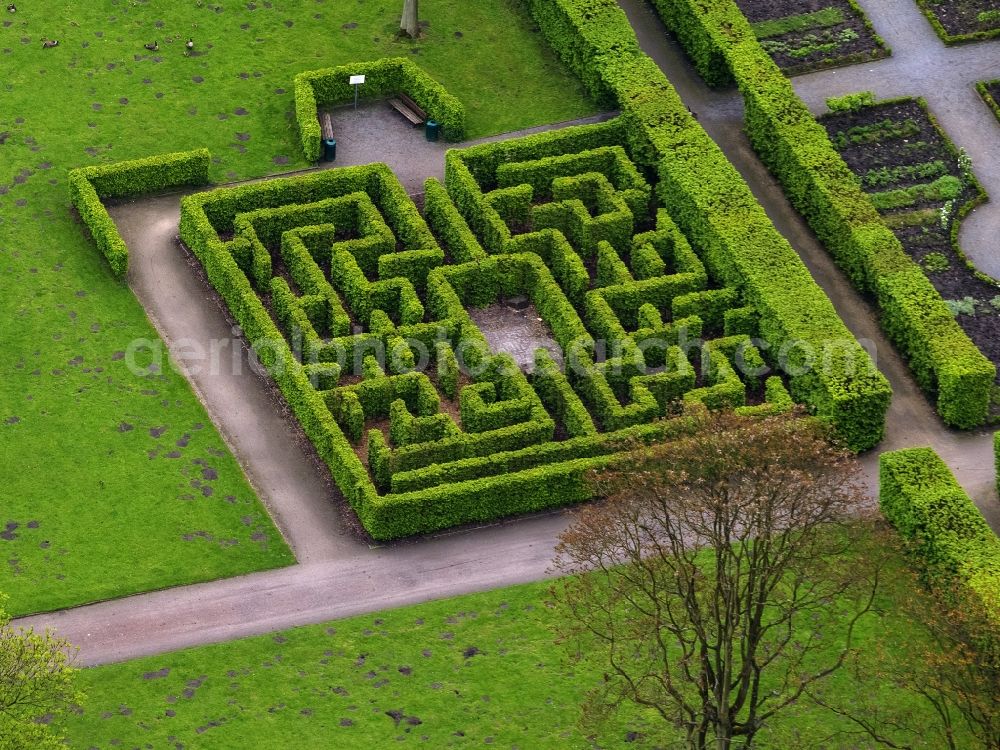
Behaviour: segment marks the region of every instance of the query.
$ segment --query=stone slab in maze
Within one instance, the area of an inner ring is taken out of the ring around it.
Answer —
[[[421,212],[385,165],[346,168],[200,193],[183,201],[181,233],[248,336],[363,524],[376,539],[392,538],[589,499],[588,470],[614,464],[638,444],[665,441],[695,428],[697,406],[737,409],[747,415],[787,410],[793,404],[781,379],[772,374],[756,345],[757,315],[736,290],[719,285],[671,218],[669,206],[656,206],[652,181],[630,159],[619,120],[448,152],[445,185],[428,179]],[[517,361],[503,350],[524,331],[503,332],[501,316],[485,314],[517,298],[537,325],[538,340],[555,343]],[[475,321],[489,320],[492,329],[485,333]]]

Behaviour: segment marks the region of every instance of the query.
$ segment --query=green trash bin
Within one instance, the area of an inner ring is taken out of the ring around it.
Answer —
[[[437,121],[431,120],[427,120],[425,127],[425,132],[426,140],[430,142],[436,142],[439,140],[440,132],[440,125]]]
[[[336,139],[323,139],[323,162],[330,162],[334,161],[336,157],[337,143]]]

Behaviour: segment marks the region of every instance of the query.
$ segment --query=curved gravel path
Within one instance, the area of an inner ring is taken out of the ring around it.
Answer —
[[[15,624],[38,628],[51,627],[80,647],[80,664],[91,665],[116,661],[538,579],[548,577],[556,538],[569,521],[567,512],[558,512],[381,547],[369,547],[343,530],[348,523],[329,500],[328,474],[300,446],[299,431],[282,417],[271,388],[244,366],[214,374],[192,373],[188,376],[299,558],[298,566],[158,592],[22,619]],[[992,443],[989,432],[957,433],[944,428],[909,374],[908,368],[882,335],[875,310],[860,298],[785,198],[777,183],[755,155],[742,132],[742,100],[734,93],[707,90],[644,0],[619,0],[635,27],[643,48],[663,69],[708,131],[747,181],[778,229],[794,246],[854,334],[870,348],[894,389],[883,450],[926,444],[936,448],[977,502],[995,529],[1000,529],[1000,511],[994,487]],[[165,340],[173,345],[187,338],[208,347],[212,338],[228,336],[229,326],[213,295],[175,246],[179,197],[174,194],[116,207],[113,212],[134,257],[129,281]],[[423,148],[410,131],[410,148],[393,150],[392,166],[410,190],[419,190],[424,178],[443,174],[443,147],[432,143]],[[379,159],[379,140],[360,138],[339,153],[337,166]],[[877,454],[862,456],[862,467],[873,498],[877,490]],[[860,88],[848,83],[843,92]]]

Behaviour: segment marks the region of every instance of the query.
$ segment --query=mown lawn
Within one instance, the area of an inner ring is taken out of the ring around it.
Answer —
[[[569,657],[572,644],[557,644],[553,629],[560,611],[549,602],[549,584],[544,582],[461,597],[83,671],[79,684],[88,697],[79,715],[70,715],[62,726],[73,748],[151,747],[308,749],[315,748],[379,748],[388,746],[542,748],[672,748],[676,739],[650,715],[623,707],[592,743],[579,721],[585,693],[600,683],[604,669],[596,655],[574,663]],[[871,746],[862,736],[835,733],[852,731],[853,726],[805,700],[767,730],[761,748],[863,748]],[[898,565],[889,576],[876,612],[866,617],[858,645],[868,658],[879,649],[916,659],[923,640],[895,606],[911,584]],[[918,728],[933,718],[902,691],[877,678],[858,680],[853,669],[843,669],[825,684],[825,699],[845,706],[862,694],[876,703],[883,719],[914,711]]]
[[[421,16],[430,23],[419,44],[394,41],[399,2],[296,0],[240,3],[23,0],[16,14],[1,13],[0,39],[0,590],[9,593],[14,614],[59,608],[109,597],[288,564],[292,557],[185,381],[170,370],[140,378],[130,374],[121,355],[133,340],[156,335],[127,286],[115,281],[69,210],[65,172],[72,167],[204,146],[214,153],[213,180],[231,180],[302,167],[292,119],[292,77],[301,70],[390,55],[410,55],[467,104],[471,137],[592,114],[594,108],[575,79],[560,65],[514,0],[423,0]],[[184,40],[194,38],[196,55],[184,56]],[[59,39],[58,48],[42,49],[42,37]],[[156,54],[142,47],[156,40]]]

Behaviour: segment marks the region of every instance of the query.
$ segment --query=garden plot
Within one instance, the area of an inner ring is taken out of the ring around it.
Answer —
[[[999,121],[1000,121],[1000,79],[977,83],[977,89],[984,100]]]
[[[758,335],[758,314],[737,289],[718,283],[666,210],[654,205],[652,186],[624,150],[623,123],[618,120],[448,152],[445,185],[428,180],[422,215],[388,167],[378,163],[190,195],[182,204],[181,233],[252,342],[364,526],[376,539],[392,538],[584,500],[590,496],[585,473],[617,461],[627,444],[664,440],[694,428],[690,407],[735,408],[749,415],[791,408],[792,400],[781,378],[773,376],[751,338]],[[544,339],[554,339],[560,356],[537,350],[528,376],[508,354],[498,352],[480,326],[482,310],[523,296]]]
[[[851,0],[738,0],[737,4],[750,21],[755,34],[764,48],[786,74],[792,75],[886,57],[890,53],[857,3]]]
[[[1000,0],[916,0],[918,4],[940,38],[947,43],[952,43],[992,38],[1000,35]]]
[[[986,197],[957,150],[937,124],[922,100],[902,99],[865,106],[857,110],[824,116],[821,120],[835,145],[888,225],[899,238],[908,254],[919,263],[974,344],[995,363],[1000,363],[1000,288],[995,281],[973,269],[957,244],[958,223],[965,214]]]

